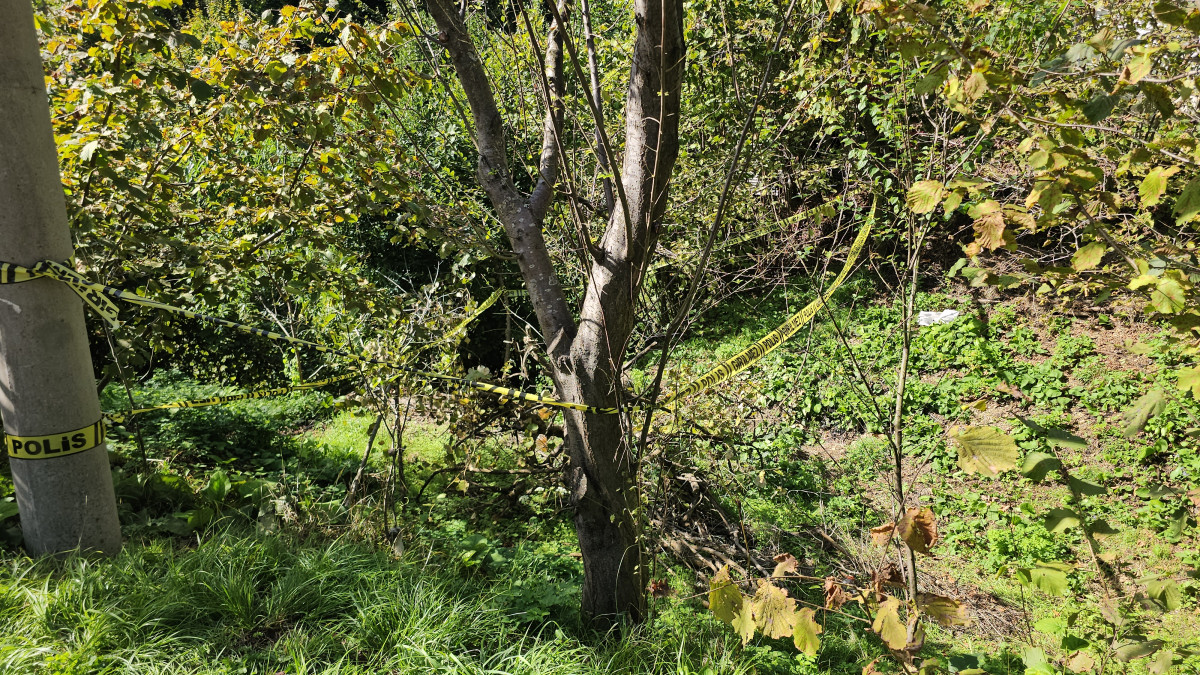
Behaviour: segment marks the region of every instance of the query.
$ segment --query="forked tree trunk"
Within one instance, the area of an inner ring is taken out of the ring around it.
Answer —
[[[563,128],[560,101],[564,77],[562,32],[554,25],[547,41],[545,62],[551,91],[540,165],[541,180],[529,197],[515,189],[509,170],[502,119],[481,61],[453,0],[426,0],[471,108],[476,128],[479,179],[506,230],[540,323],[558,392],[567,401],[609,408],[620,402],[620,367],[635,320],[635,294],[653,251],[655,233],[665,209],[669,181],[677,155],[680,96],[685,57],[682,0],[634,0],[636,32],[626,103],[625,151],[616,204],[600,242],[595,247],[586,292],[577,323],[567,305],[541,231],[559,171],[558,145],[550,135]],[[622,617],[638,622],[645,617],[645,577],[634,456],[619,416],[565,411],[577,529],[585,570],[582,610],[596,625],[608,625]],[[559,2],[557,15],[566,17],[567,4]]]
[[[0,415],[8,435],[32,439],[10,443],[10,460],[26,548],[31,555],[56,554],[79,549],[115,554],[122,546],[115,497],[103,433],[95,428],[100,412],[80,299],[64,284],[49,279],[38,279],[0,287]],[[0,0],[0,260],[30,267],[42,259],[65,261],[73,254],[32,9],[28,0]]]

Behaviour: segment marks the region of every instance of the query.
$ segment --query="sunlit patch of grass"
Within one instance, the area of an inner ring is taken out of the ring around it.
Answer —
[[[358,456],[365,450],[374,416],[360,411],[347,411],[339,414],[318,430],[312,433],[309,438],[319,444],[326,455],[333,456],[347,455]],[[428,421],[410,419],[404,426],[404,445],[406,449],[406,458],[432,462],[442,459],[445,454],[445,446],[450,439],[447,427]],[[381,429],[376,440],[376,448],[387,448],[390,444],[390,438],[386,430]],[[394,420],[389,419],[387,424],[394,424]],[[382,452],[377,456],[384,456]]]

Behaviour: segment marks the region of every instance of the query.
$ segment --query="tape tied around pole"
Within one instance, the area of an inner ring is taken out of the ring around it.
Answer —
[[[101,445],[105,440],[105,423],[101,420],[80,429],[39,436],[26,436],[6,435],[5,442],[7,453],[12,458],[35,460],[63,457],[87,451]]]

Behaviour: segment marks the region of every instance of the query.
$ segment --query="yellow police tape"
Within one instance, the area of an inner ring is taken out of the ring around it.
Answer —
[[[674,400],[693,395],[726,380],[743,371],[777,348],[810,322],[820,308],[825,305],[844,280],[853,266],[870,232],[874,218],[874,205],[865,224],[850,248],[846,262],[839,274],[821,297],[803,308],[798,312],[790,317],[781,325],[748,348],[664,399],[664,406]]]
[[[118,326],[116,305],[108,298],[117,298],[136,305],[148,307],[274,340],[311,348],[320,352],[342,357],[358,363],[383,366],[406,372],[420,377],[453,383],[510,398],[539,403],[548,406],[573,409],[596,414],[616,414],[617,409],[583,405],[467,379],[419,370],[396,362],[354,354],[306,340],[180,308],[119,289],[90,281],[67,266],[51,261],[42,261],[30,268],[8,263],[0,263],[0,284],[22,282],[41,277],[49,277],[66,283],[112,326]]]
[[[584,405],[468,379],[420,370],[391,361],[354,354],[310,341],[184,309],[89,280],[65,265],[51,261],[41,261],[30,268],[10,263],[0,263],[0,284],[18,283],[41,277],[49,277],[65,283],[114,328],[119,326],[117,306],[108,298],[117,298],[136,305],[148,307],[278,341],[308,347],[320,352],[342,357],[358,363],[384,366],[422,377],[456,384],[508,398],[553,407],[572,409],[594,414],[616,414],[622,411],[617,408]],[[806,324],[841,285],[853,266],[871,230],[875,210],[873,206],[865,224],[851,247],[844,267],[822,297],[791,317],[776,329],[750,347],[666,398],[665,403],[698,393],[741,372],[774,350]],[[493,304],[504,291],[498,290],[485,303],[487,307]],[[452,332],[456,331],[487,308],[482,307]]]
[[[87,451],[104,442],[105,434],[103,420],[80,429],[39,436],[24,436],[6,435],[5,442],[7,452],[10,457],[21,459],[42,459],[62,457]]]

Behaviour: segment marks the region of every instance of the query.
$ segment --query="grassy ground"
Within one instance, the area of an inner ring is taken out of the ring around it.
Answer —
[[[504,473],[554,461],[557,441],[540,436],[539,420],[514,411],[505,429],[468,439],[468,422],[414,418],[405,428],[402,484],[388,434],[381,432],[356,504],[345,509],[347,487],[359,464],[373,417],[314,392],[295,396],[143,416],[139,429],[117,429],[112,441],[127,548],[117,560],[30,561],[20,555],[14,517],[6,518],[8,549],[0,563],[0,670],[15,673],[370,673],[403,672],[526,673],[853,673],[872,662],[880,673],[898,669],[876,637],[855,619],[823,614],[822,646],[815,659],[798,653],[789,641],[757,637],[746,645],[705,609],[707,577],[714,570],[659,554],[653,575],[671,587],[645,626],[603,636],[582,628],[577,612],[581,568],[563,488],[544,475]],[[920,309],[959,308],[965,316],[955,323],[918,330],[913,341],[913,373],[906,396],[904,473],[913,505],[927,506],[937,514],[941,541],[920,563],[922,588],[961,599],[969,606],[973,624],[948,630],[931,625],[924,652],[950,673],[1146,672],[1167,651],[1178,672],[1195,672],[1194,643],[1200,632],[1195,571],[1200,554],[1189,491],[1198,488],[1195,428],[1200,427],[1200,405],[1175,392],[1171,373],[1183,357],[1152,328],[1117,315],[1074,319],[1026,305],[979,305],[965,295],[927,294]],[[709,528],[686,490],[692,482],[736,522],[729,537],[748,540],[757,556],[794,553],[806,575],[864,578],[895,555],[870,543],[869,529],[892,518],[891,452],[884,438],[899,352],[896,313],[859,279],[839,293],[836,321],[827,314],[750,372],[695,400],[659,429],[662,463],[650,469],[647,491],[656,519],[701,533]],[[1035,482],[1012,470],[990,480],[962,472],[946,432],[954,424],[997,427],[1014,436],[1022,453],[1054,452],[1070,475],[1103,488],[1079,500],[1058,480]],[[800,287],[789,290],[790,302],[731,303],[707,318],[678,352],[681,379],[745,347],[807,297]],[[164,372],[136,390],[139,404],[225,393]],[[1045,515],[1066,506],[1111,524],[1116,533],[1089,544],[1077,527],[1055,527]],[[1167,394],[1162,410],[1131,438],[1123,433],[1122,411],[1157,386]],[[1057,596],[1020,582],[1020,572],[1047,563],[1069,566],[1069,589]],[[1082,653],[1105,653],[1136,640],[1159,640],[1164,649],[1143,659],[1080,661]],[[1071,433],[1083,442],[1052,444],[1021,421]],[[792,597],[821,605],[821,583],[791,583]],[[122,408],[124,392],[111,387],[104,396],[105,409]],[[1175,602],[1153,592],[1166,581],[1175,581]],[[383,505],[398,503],[404,510],[385,518]],[[2,484],[0,498],[11,504],[11,484]]]

